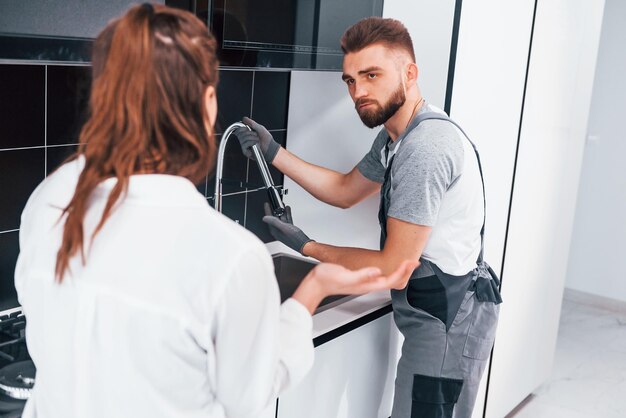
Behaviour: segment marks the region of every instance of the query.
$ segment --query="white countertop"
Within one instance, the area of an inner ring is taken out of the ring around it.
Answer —
[[[336,306],[324,310],[313,315],[313,338],[323,335],[357,319],[376,311],[390,304],[391,300],[389,290],[386,291],[374,292],[352,298]],[[270,254],[285,253],[301,259],[318,261],[309,257],[305,257],[289,248],[280,242],[275,241],[265,244]]]

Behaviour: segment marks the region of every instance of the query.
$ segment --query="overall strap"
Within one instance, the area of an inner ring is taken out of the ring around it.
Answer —
[[[411,122],[408,127],[399,139],[403,139],[407,134],[415,128],[422,122],[426,120],[441,120],[448,121],[455,125],[463,134],[471,144],[476,154],[483,190],[484,213],[483,224],[480,232],[481,240],[481,249],[478,258],[479,265],[483,261],[484,247],[484,235],[486,219],[486,199],[482,167],[479,154],[475,144],[471,141],[469,137],[459,125],[447,116],[447,115],[435,112],[425,112],[427,113],[418,114]]]

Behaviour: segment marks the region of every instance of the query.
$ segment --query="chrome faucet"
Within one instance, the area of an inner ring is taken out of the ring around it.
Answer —
[[[269,198],[273,215],[280,217],[285,213],[285,207],[279,191],[274,185],[270,172],[264,157],[256,144],[252,148],[255,158],[263,179]],[[233,131],[239,128],[244,128],[251,130],[249,126],[241,122],[235,122],[226,129],[222,135],[222,139],[219,146],[216,165],[215,186],[214,198],[215,208],[218,212],[222,212],[222,181],[224,157],[227,143],[229,138]]]

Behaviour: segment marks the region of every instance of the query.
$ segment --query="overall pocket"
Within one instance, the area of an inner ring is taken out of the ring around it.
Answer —
[[[463,352],[463,356],[478,360],[485,360],[489,358],[494,342],[499,310],[499,306],[492,302],[475,302],[473,316],[468,333]]]
[[[483,361],[488,359],[494,343],[499,313],[499,304],[503,302],[499,290],[499,281],[495,273],[487,263],[483,261],[478,266],[479,274],[472,287],[475,292],[475,305],[472,319],[463,352],[463,356],[473,359]]]
[[[413,378],[412,397],[412,405],[410,418],[451,418],[453,415],[454,407],[458,400],[463,386],[463,380],[459,379],[441,378],[415,374]]]

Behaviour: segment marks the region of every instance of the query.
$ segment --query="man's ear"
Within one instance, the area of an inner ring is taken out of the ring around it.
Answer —
[[[417,82],[419,71],[417,64],[411,62],[407,64],[406,65],[405,69],[405,73],[406,79],[408,84],[413,84]]]

